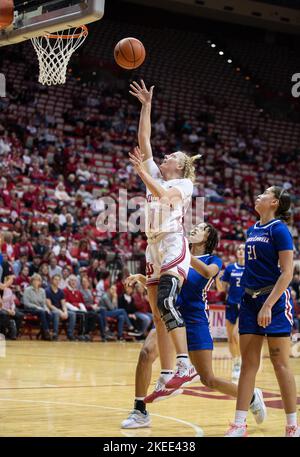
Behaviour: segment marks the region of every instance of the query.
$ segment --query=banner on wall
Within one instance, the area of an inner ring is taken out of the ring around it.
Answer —
[[[227,340],[226,324],[225,321],[226,321],[225,316],[225,306],[221,305],[219,306],[215,305],[211,305],[209,308],[210,330],[213,339],[218,338]]]

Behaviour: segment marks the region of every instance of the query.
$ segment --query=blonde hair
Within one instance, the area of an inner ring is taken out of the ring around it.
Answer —
[[[194,162],[202,157],[202,156],[203,155],[199,154],[193,156],[189,156],[189,155],[185,153],[180,151],[182,155],[182,157],[180,161],[183,166],[183,178],[185,178],[189,179],[193,182],[194,182],[196,177],[195,174],[195,167]]]
[[[34,273],[30,279],[30,284],[32,284],[34,280],[39,280],[42,284],[42,278],[39,274],[35,273],[35,275]]]

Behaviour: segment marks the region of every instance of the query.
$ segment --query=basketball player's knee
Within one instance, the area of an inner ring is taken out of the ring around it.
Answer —
[[[260,359],[250,358],[243,358],[242,361],[241,369],[244,371],[253,371],[257,372],[259,368],[260,364]]]
[[[203,374],[200,376],[200,380],[203,385],[209,388],[214,389],[216,384],[214,375],[209,373],[207,374]]]
[[[185,326],[184,322],[180,313],[176,308],[176,304],[177,298],[179,291],[179,280],[177,277],[167,274],[169,275],[162,275],[159,282],[158,288],[157,301],[157,305],[161,318],[165,324],[168,331],[170,331],[176,328]]]
[[[287,365],[287,364],[280,360],[276,357],[271,356],[271,361],[274,369],[276,373],[280,375],[281,373],[285,373],[289,368]]]
[[[142,348],[139,355],[139,364],[141,364],[143,366],[151,364],[155,361],[156,357],[156,353],[154,349],[149,346],[146,346]]]

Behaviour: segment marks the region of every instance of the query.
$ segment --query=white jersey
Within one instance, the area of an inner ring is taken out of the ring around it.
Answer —
[[[167,180],[168,181],[163,180],[160,170],[152,158],[151,158],[143,162],[146,170],[151,176],[157,180],[160,185],[166,189],[175,188],[179,190],[182,198],[175,199],[170,206],[170,202],[162,202],[158,197],[154,197],[148,188],[146,192],[147,197],[145,221],[145,232],[148,238],[154,236],[170,232],[183,233],[183,218],[189,206],[193,192],[193,184],[191,180],[186,178]]]

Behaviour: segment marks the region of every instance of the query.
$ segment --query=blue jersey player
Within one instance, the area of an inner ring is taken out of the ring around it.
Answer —
[[[288,437],[300,437],[300,428],[297,424],[296,401],[296,386],[294,377],[289,366],[290,336],[293,323],[293,305],[290,294],[289,285],[293,276],[293,242],[292,237],[284,221],[288,220],[291,199],[286,190],[274,185],[256,198],[255,209],[261,219],[248,230],[245,251],[245,271],[241,282],[245,290],[240,309],[239,323],[240,343],[242,362],[241,372],[239,381],[235,420],[225,436],[234,437],[247,436],[246,418],[255,382],[256,374],[259,368],[262,347],[265,335],[267,338],[270,357],[280,389],[287,422],[285,434]]]
[[[192,230],[189,240],[192,244],[191,253],[191,266],[187,279],[182,288],[177,300],[177,304],[184,320],[186,325],[188,348],[190,358],[203,384],[213,389],[233,397],[237,397],[237,386],[229,381],[215,376],[212,367],[212,359],[213,341],[210,333],[209,326],[207,299],[207,292],[221,269],[222,260],[212,253],[217,244],[218,237],[215,229],[211,224],[201,223]],[[150,395],[146,396],[151,381],[152,365],[158,354],[156,331],[152,330],[148,336],[140,353],[138,364],[136,369],[135,386],[135,392],[136,396],[133,410],[122,423],[122,428],[138,428],[151,426],[149,414],[146,410],[146,404],[163,400],[182,393],[182,389],[168,388],[166,374],[162,371],[154,391]],[[257,423],[261,423],[265,417],[265,409],[260,390],[255,388],[250,407]],[[145,278],[141,275],[135,275],[128,278],[131,283],[137,280],[145,283]]]
[[[241,362],[239,345],[238,324],[239,309],[244,291],[241,282],[245,267],[245,244],[239,244],[236,250],[237,262],[232,263],[227,266],[224,271],[223,274],[217,282],[218,290],[223,290],[227,293],[226,302],[226,307],[225,311],[226,315],[226,325],[229,348],[233,361],[232,378],[235,382],[239,378]]]

